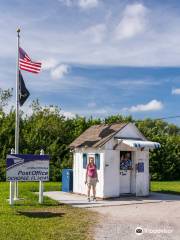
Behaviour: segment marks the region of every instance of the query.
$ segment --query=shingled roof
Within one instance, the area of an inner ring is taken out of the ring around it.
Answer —
[[[93,147],[92,148],[102,147],[100,146],[102,146],[109,140],[118,132],[128,124],[126,123],[117,123],[113,124],[104,124],[96,125],[92,126],[89,128],[76,139],[70,144],[70,148]]]

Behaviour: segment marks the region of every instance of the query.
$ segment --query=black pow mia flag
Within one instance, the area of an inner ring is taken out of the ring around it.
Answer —
[[[29,96],[30,94],[25,85],[25,83],[22,76],[21,72],[19,70],[19,103],[21,107],[25,102]]]

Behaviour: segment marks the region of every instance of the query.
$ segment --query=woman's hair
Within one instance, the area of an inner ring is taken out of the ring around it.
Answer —
[[[90,161],[92,158],[93,162],[93,165],[95,165],[95,161],[94,157],[89,157],[88,166],[90,165]]]

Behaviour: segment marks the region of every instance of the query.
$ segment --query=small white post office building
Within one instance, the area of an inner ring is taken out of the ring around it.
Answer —
[[[149,150],[155,149],[160,147],[160,144],[156,142],[148,141],[133,123],[128,123],[124,124],[120,123],[113,124],[104,124],[92,126],[71,143],[70,147],[73,152],[73,193],[86,194],[87,191],[87,187],[84,182],[85,182],[86,167],[88,163],[89,157],[94,157],[95,163],[97,167],[98,177],[99,181],[96,188],[97,193],[97,197],[104,198],[118,197],[125,194],[133,194],[137,196],[147,196],[149,193]]]

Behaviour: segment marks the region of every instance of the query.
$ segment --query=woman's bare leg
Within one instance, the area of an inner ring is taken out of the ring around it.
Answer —
[[[96,198],[96,186],[93,186],[93,198]]]
[[[90,197],[90,191],[91,187],[92,186],[88,185],[87,196],[89,199]]]

